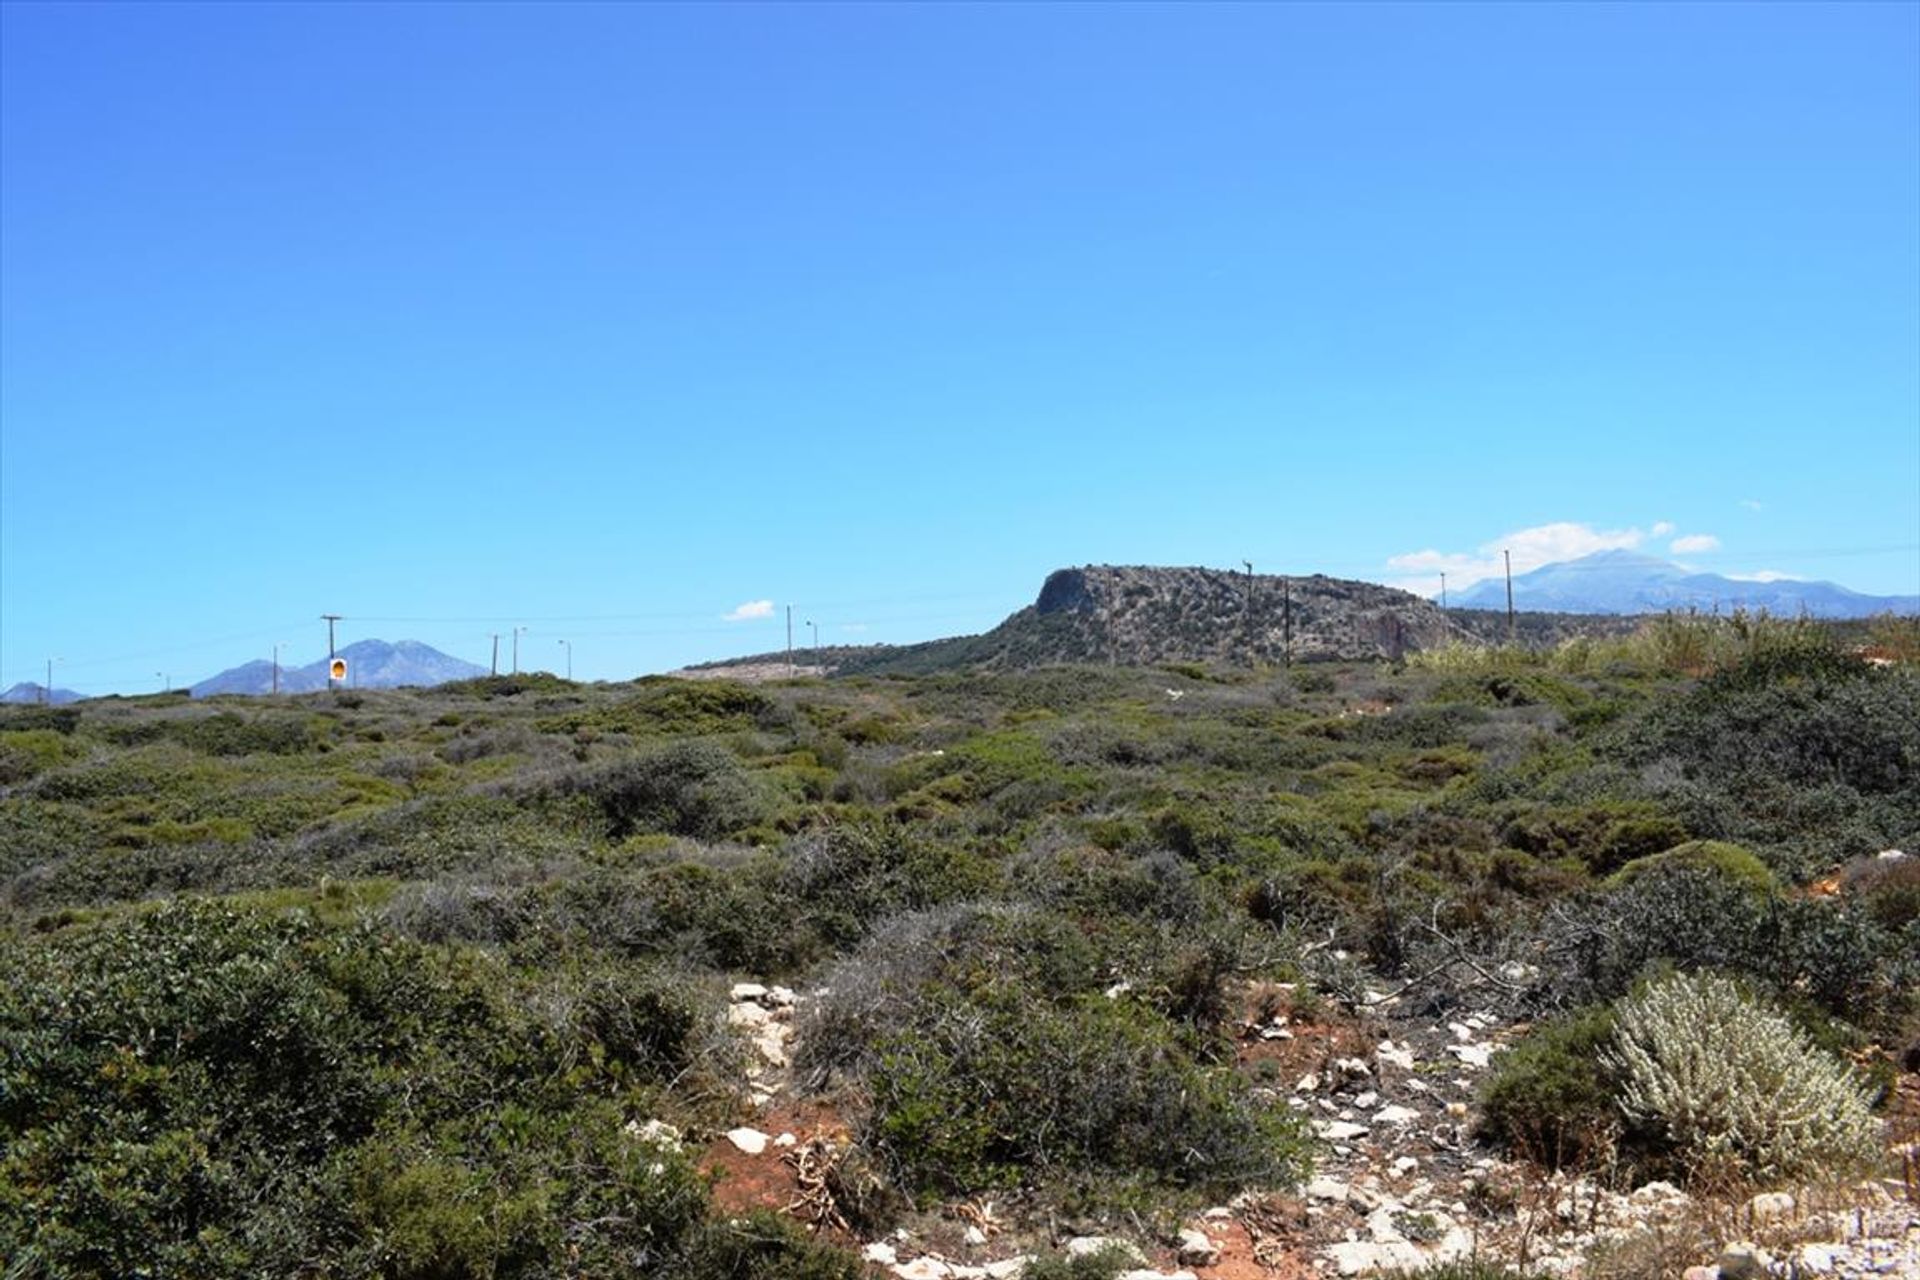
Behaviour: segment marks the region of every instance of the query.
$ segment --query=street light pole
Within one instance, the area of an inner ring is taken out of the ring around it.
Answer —
[[[562,638],[557,642],[566,649],[566,677],[570,683],[572,680],[571,655],[571,644],[570,640]]]
[[[809,619],[807,626],[811,629],[812,637],[812,647],[817,660],[819,647],[817,623]]]

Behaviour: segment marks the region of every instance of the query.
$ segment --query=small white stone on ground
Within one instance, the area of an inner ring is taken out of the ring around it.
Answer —
[[[762,984],[747,982],[733,984],[730,990],[730,1000],[735,1003],[759,1001],[768,994],[768,988]]]
[[[751,1128],[741,1127],[728,1132],[725,1136],[735,1147],[746,1154],[757,1156],[761,1154],[767,1149],[770,1139],[765,1133]]]
[[[1395,1104],[1383,1107],[1373,1114],[1372,1119],[1375,1123],[1394,1125],[1403,1125],[1420,1119],[1420,1113],[1413,1109]]]
[[[1220,1250],[1205,1232],[1194,1228],[1182,1228],[1178,1235],[1177,1258],[1181,1264],[1208,1267],[1215,1265],[1220,1259]]]

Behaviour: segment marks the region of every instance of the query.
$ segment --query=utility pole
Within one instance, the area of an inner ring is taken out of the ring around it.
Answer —
[[[498,659],[498,641],[500,637],[498,633],[491,633],[492,649],[492,654],[490,668],[490,676],[497,677]]]
[[[571,640],[561,639],[557,642],[566,649],[566,677],[570,683],[572,681],[571,652]]]
[[[1291,667],[1291,645],[1292,637],[1291,618],[1290,577],[1282,576],[1283,592],[1283,665]]]
[[[327,682],[330,689],[336,684],[333,674],[332,668],[335,657],[335,624],[341,619],[343,615],[323,614],[321,618],[327,622],[329,635],[328,646],[328,663]]]
[[[278,651],[280,647],[279,642],[275,642],[272,648],[272,665],[271,692],[277,696],[279,686],[279,672]]]
[[[1245,625],[1249,664],[1251,666],[1257,665],[1258,658],[1255,648],[1254,602],[1254,581],[1253,566],[1250,560],[1242,560],[1246,571]]]
[[[1510,648],[1516,642],[1510,551],[1503,549],[1503,559],[1505,566],[1506,593],[1508,624],[1508,640]]]
[[[1446,575],[1443,570],[1440,574],[1440,584],[1441,606],[1444,614],[1447,609],[1447,598]]]
[[[814,654],[817,660],[819,645],[817,623],[809,619],[806,624],[811,630],[812,640],[812,647]]]
[[[788,673],[790,678],[795,674],[792,632],[793,626],[792,607],[790,603],[786,608],[786,641]]]
[[[53,667],[55,663],[65,659],[50,656],[47,660],[47,674],[42,699],[43,705],[52,705],[53,699]]]
[[[163,672],[156,672],[155,674],[160,683],[159,692],[163,694],[167,692],[170,683],[168,675]]]
[[[513,628],[512,641],[512,673],[518,675],[518,641],[521,634],[529,629],[524,626],[517,625]]]

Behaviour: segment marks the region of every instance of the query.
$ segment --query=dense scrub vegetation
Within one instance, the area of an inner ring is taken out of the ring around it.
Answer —
[[[711,1135],[745,1116],[739,1047],[724,1025],[726,984],[747,977],[824,991],[806,1005],[796,1076],[847,1114],[875,1221],[945,1199],[991,1194],[1030,1213],[1138,1214],[1293,1181],[1310,1165],[1312,1140],[1270,1089],[1238,1068],[1229,1029],[1245,979],[1291,980],[1335,1003],[1387,985],[1438,1013],[1470,999],[1542,1022],[1494,1076],[1481,1124],[1485,1139],[1556,1161],[1635,1144],[1648,1171],[1686,1163],[1679,1138],[1661,1143],[1621,1025],[1642,1027],[1648,984],[1675,970],[1737,976],[1747,1028],[1793,1025],[1795,1051],[1823,1063],[1920,1038],[1920,863],[1873,856],[1920,846],[1920,669],[1865,663],[1817,626],[1692,619],[1540,654],[1447,649],[1407,666],[1079,668],[747,684],[663,680],[589,687],[543,677],[483,679],[426,691],[197,702],[166,696],[0,711],[0,1250],[14,1275],[839,1276],[851,1263],[772,1223],[716,1218],[687,1154],[643,1135],[653,1118]]]

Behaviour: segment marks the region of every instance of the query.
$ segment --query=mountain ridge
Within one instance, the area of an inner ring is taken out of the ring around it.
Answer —
[[[335,655],[347,661],[349,674],[342,687],[372,689],[429,686],[486,675],[487,668],[450,656],[419,641],[364,639],[338,649]],[[221,671],[190,686],[190,694],[196,698],[222,695],[261,696],[274,692],[273,662],[257,659]],[[328,689],[328,659],[324,658],[299,666],[281,666],[277,690],[283,694],[306,693]]]
[[[1683,609],[1713,610],[1735,608],[1838,619],[1867,617],[1884,612],[1920,613],[1920,596],[1872,596],[1826,581],[1790,579],[1755,581],[1702,572],[1640,552],[1614,548],[1567,561],[1554,562],[1512,577],[1515,608],[1566,613],[1632,615]],[[1505,609],[1506,583],[1498,577],[1475,582],[1459,594],[1456,603],[1465,608]]]

